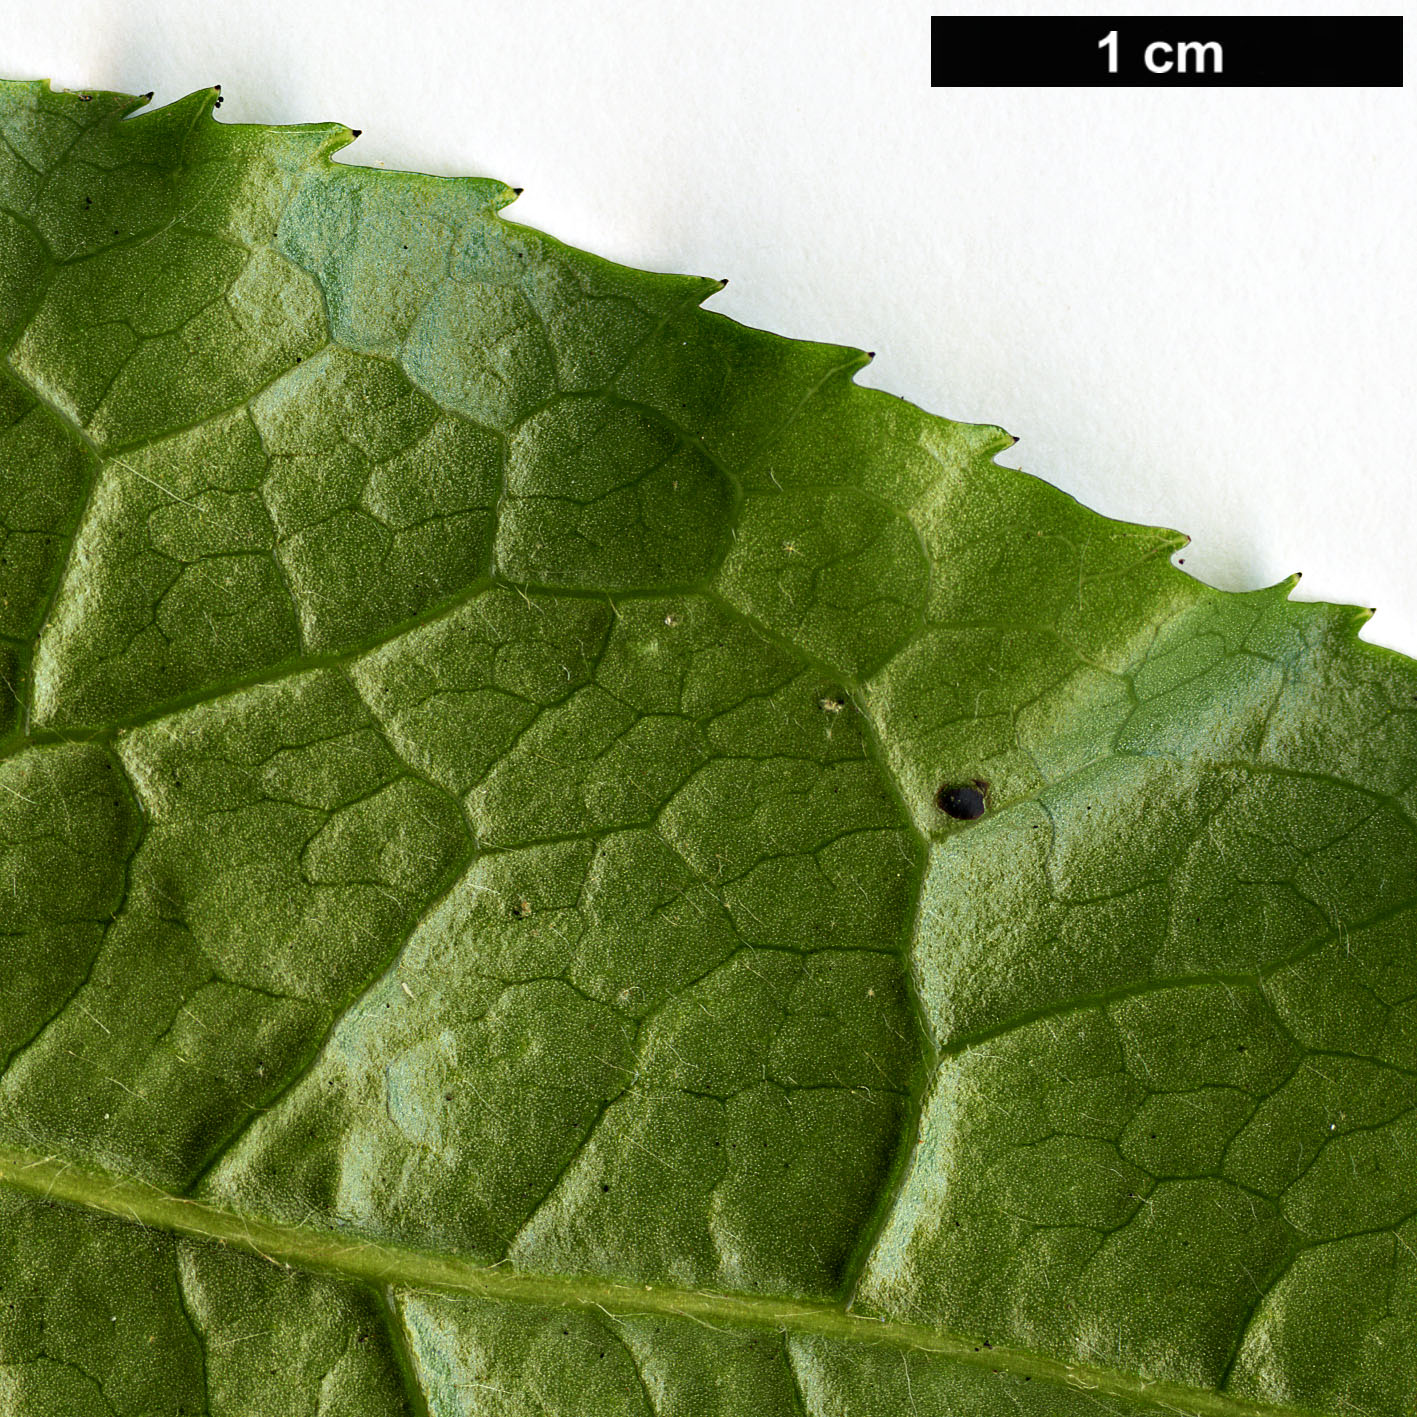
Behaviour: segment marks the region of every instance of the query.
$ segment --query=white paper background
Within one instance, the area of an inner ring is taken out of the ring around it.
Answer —
[[[365,132],[343,160],[497,177],[528,190],[511,215],[601,254],[639,266],[731,277],[713,307],[753,325],[877,350],[864,379],[953,417],[1001,423],[1023,440],[1007,457],[1109,514],[1189,531],[1186,568],[1226,588],[1258,587],[1302,569],[1304,596],[1379,606],[1366,637],[1417,653],[1417,502],[1412,479],[1417,428],[1417,112],[1405,90],[933,91],[928,87],[928,16],[934,12],[1105,12],[1106,7],[718,0],[714,3],[391,3],[387,0],[215,0],[211,3],[0,0],[0,73],[173,97],[213,81],[224,85],[223,119],[274,122],[340,119]],[[1206,12],[1383,12],[1383,6],[1207,4]],[[1158,20],[1158,37],[1206,38],[1177,30]]]

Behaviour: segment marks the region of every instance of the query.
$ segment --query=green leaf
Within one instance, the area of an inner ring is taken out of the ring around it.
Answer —
[[[1169,564],[1181,537],[1105,520],[993,458],[1009,435],[939,419],[851,381],[865,355],[756,333],[699,308],[718,283],[616,268],[502,219],[509,188],[332,164],[350,130],[218,125],[211,91],[137,117],[143,99],[0,83],[0,902],[0,1410],[38,1414],[761,1414],[772,1417],[1414,1412],[1417,1359],[1417,671],[1356,637],[1361,611],[1208,589]]]

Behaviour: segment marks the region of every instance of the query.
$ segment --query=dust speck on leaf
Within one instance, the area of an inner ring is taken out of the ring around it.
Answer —
[[[959,820],[974,820],[985,814],[989,784],[980,778],[968,783],[956,784],[946,783],[939,788],[935,800],[938,810],[951,818]]]

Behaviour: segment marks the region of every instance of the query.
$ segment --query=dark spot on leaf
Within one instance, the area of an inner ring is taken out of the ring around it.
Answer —
[[[517,919],[525,919],[531,914],[532,910],[530,902],[525,899],[520,899],[511,906],[511,915]]]
[[[989,784],[981,779],[974,779],[971,783],[942,785],[936,795],[936,807],[943,813],[956,820],[974,820],[984,815]]]

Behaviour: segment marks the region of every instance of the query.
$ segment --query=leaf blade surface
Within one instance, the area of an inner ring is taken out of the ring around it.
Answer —
[[[1408,661],[1358,642],[1355,611],[1210,590],[1169,566],[1180,537],[1110,522],[992,459],[1009,436],[936,418],[850,381],[863,356],[752,332],[698,308],[718,283],[624,271],[502,220],[509,188],[331,164],[348,131],[217,125],[208,93],[136,118],[137,99],[0,87],[6,501],[3,642],[13,708],[0,766],[0,839],[15,919],[2,944],[16,987],[0,1019],[0,1171],[13,1217],[6,1286],[34,1294],[0,1356],[14,1411],[180,1409],[354,1411],[1067,1411],[1102,1399],[1135,1411],[1409,1410],[1414,1298],[1414,674]],[[943,811],[951,785],[975,792],[982,816]],[[277,1259],[288,1280],[211,1241]],[[138,1277],[148,1308],[109,1298]],[[165,1362],[139,1363],[135,1323]],[[267,1381],[298,1350],[288,1391]]]

